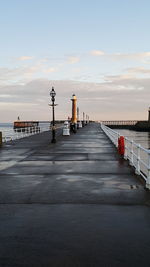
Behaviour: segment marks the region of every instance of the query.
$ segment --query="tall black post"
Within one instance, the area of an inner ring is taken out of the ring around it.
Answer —
[[[54,103],[55,99],[53,97],[52,102],[52,111],[53,117],[53,121],[52,126],[53,124],[52,129],[52,138],[51,143],[56,143],[55,132],[55,118],[54,105],[55,107]]]
[[[56,143],[55,132],[55,112],[54,107],[56,106],[55,103],[55,99],[56,93],[54,89],[54,87],[52,87],[52,89],[50,93],[52,103],[51,107],[52,105],[52,138],[51,143]]]

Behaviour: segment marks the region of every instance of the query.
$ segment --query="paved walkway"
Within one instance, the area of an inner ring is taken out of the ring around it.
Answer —
[[[55,145],[50,143],[50,134],[47,132],[17,141],[1,149],[0,154],[1,161],[0,168],[0,266],[16,267],[25,266],[45,267],[66,266],[87,266],[150,266],[150,260],[149,256],[150,246],[150,193],[144,190],[144,185],[125,161],[119,158],[113,145],[100,129],[98,124],[92,123],[68,137],[57,136],[58,141]]]

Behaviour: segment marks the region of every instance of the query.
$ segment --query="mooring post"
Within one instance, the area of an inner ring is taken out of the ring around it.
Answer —
[[[67,121],[64,122],[63,132],[63,136],[69,136],[70,135],[70,131],[69,122]]]

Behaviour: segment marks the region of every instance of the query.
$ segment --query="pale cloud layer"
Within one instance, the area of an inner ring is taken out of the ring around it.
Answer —
[[[0,68],[0,99],[1,103],[0,108],[2,121],[14,121],[19,114],[22,119],[28,119],[47,120],[51,119],[51,112],[48,104],[50,101],[49,92],[54,85],[57,94],[56,99],[58,105],[56,109],[56,115],[57,119],[65,119],[71,115],[71,103],[70,98],[74,92],[77,96],[80,112],[88,113],[92,119],[100,120],[123,119],[147,119],[147,110],[150,104],[150,91],[149,87],[150,81],[150,69],[147,64],[150,59],[150,52],[127,54],[108,54],[100,50],[93,50],[88,54],[77,56],[67,56],[62,60],[58,58],[56,61],[46,57],[38,59],[34,59],[34,63],[31,60],[30,64],[26,64],[27,58],[21,60],[23,65],[13,68]],[[118,61],[131,60],[137,60],[138,65],[131,64],[131,66],[127,64],[122,64],[123,69],[119,72],[112,75],[111,72],[103,73],[98,68],[94,63],[90,64],[89,57],[93,60],[101,61],[105,63],[105,58]],[[86,64],[83,63],[85,59]],[[144,62],[142,66],[141,62]],[[97,77],[94,82],[96,75]]]
[[[30,60],[34,58],[31,56],[22,56],[18,58],[18,60],[23,61]]]
[[[135,74],[150,74],[150,69],[147,69],[143,67],[137,67],[135,68],[129,68],[127,69],[128,73]]]
[[[105,52],[104,52],[100,50],[92,50],[90,53],[91,55],[96,56],[101,56],[105,55]]]
[[[74,64],[79,62],[80,60],[80,58],[76,56],[71,56],[69,57],[68,58],[68,63],[70,64]]]
[[[49,93],[53,85],[56,91],[56,101],[58,105],[56,109],[56,115],[58,119],[65,119],[71,115],[71,103],[70,98],[73,93],[77,94],[78,103],[81,115],[83,111],[88,114],[89,114],[92,119],[102,120],[121,119],[147,119],[147,110],[149,106],[150,92],[149,88],[150,78],[144,78],[142,79],[130,77],[124,77],[124,75],[113,76],[106,76],[104,83],[93,83],[63,80],[57,81],[53,80],[41,79],[34,80],[24,85],[4,86],[0,86],[0,91],[2,96],[1,101],[1,113],[9,117],[12,121],[16,119],[19,114],[22,119],[31,119],[48,120],[51,116],[51,112],[48,106],[50,100]]]
[[[110,59],[117,60],[130,60],[139,61],[145,63],[145,64],[150,63],[150,52],[148,51],[149,52],[135,53],[114,53],[110,54],[105,52],[101,50],[91,50],[89,54],[93,56],[98,56],[96,57],[103,56],[104,56]]]
[[[49,73],[58,71],[57,70],[57,69],[53,67],[47,69],[45,69],[44,72]]]

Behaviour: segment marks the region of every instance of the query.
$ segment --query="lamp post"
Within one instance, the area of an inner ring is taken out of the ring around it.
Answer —
[[[84,128],[85,124],[85,113],[83,111],[83,123],[82,125]]]
[[[148,115],[148,121],[150,124],[150,108],[149,106]]]
[[[52,89],[50,93],[52,104],[49,106],[52,106],[52,138],[51,143],[56,143],[55,132],[55,115],[54,108],[56,105],[55,103],[54,105],[56,93],[54,89],[54,87],[52,87]]]

